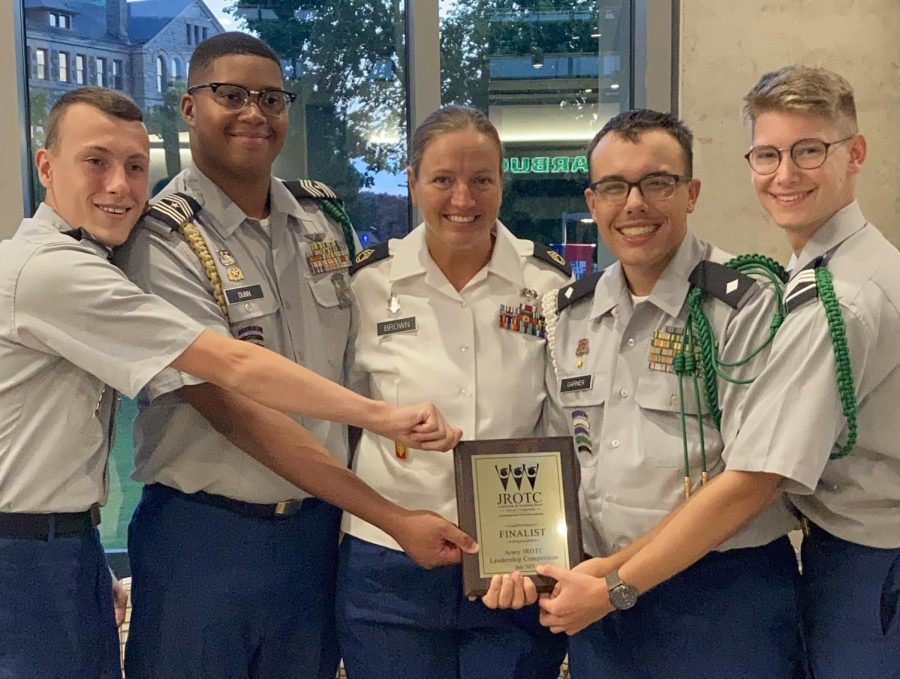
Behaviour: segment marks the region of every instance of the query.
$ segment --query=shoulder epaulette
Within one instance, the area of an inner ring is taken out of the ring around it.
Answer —
[[[533,256],[550,264],[568,276],[572,275],[571,269],[562,256],[554,250],[539,242],[533,242]]]
[[[818,298],[818,288],[816,280],[815,269],[826,264],[826,257],[822,256],[815,259],[790,279],[784,290],[784,303],[785,309],[788,313],[807,302]]]
[[[751,296],[747,292],[759,286],[753,278],[726,266],[709,260],[701,260],[690,274],[689,279],[691,285],[717,298],[735,309],[740,309]]]
[[[185,193],[172,193],[157,199],[149,208],[145,216],[152,217],[163,222],[176,230],[184,224],[193,221],[195,216],[200,212],[201,206],[195,199]]]
[[[297,200],[304,199],[314,199],[318,200],[325,199],[337,200],[337,195],[332,188],[324,183],[315,180],[305,179],[291,181],[283,181],[284,185]]]
[[[364,267],[384,259],[390,256],[390,249],[389,242],[386,241],[363,250],[357,254],[350,269],[351,276]]]
[[[580,279],[575,282],[560,289],[558,293],[557,304],[557,311],[560,312],[568,306],[582,299],[592,295],[603,272],[601,271],[591,274]]]

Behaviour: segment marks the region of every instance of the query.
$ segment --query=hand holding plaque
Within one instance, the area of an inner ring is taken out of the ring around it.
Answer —
[[[579,468],[570,437],[462,441],[454,451],[460,527],[480,544],[479,554],[463,556],[463,588],[466,596],[482,596],[487,592],[492,576],[517,572],[532,577],[541,592],[552,590],[553,580],[538,575],[536,569],[539,564],[551,564],[568,570],[581,560],[581,536],[577,494]]]

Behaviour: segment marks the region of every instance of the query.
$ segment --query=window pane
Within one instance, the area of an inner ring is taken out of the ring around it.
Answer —
[[[239,14],[249,29],[271,45],[283,60],[286,88],[300,95],[290,109],[291,127],[284,150],[276,162],[275,173],[284,178],[310,177],[328,183],[344,199],[346,208],[365,245],[409,232],[407,188],[404,175],[406,146],[405,3],[398,0],[356,0],[340,3],[318,3],[318,8],[287,12],[250,7]]]
[[[500,219],[519,236],[557,246],[579,275],[609,264],[613,259],[599,241],[582,195],[588,179],[584,149],[606,120],[629,107],[631,30],[628,0],[584,0],[513,2],[506,0],[440,0],[442,102],[469,104],[487,112],[504,142],[506,183]]]

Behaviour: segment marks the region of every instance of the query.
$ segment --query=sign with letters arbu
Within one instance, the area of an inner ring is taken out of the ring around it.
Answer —
[[[578,502],[579,468],[571,437],[538,438],[462,441],[454,451],[456,482],[460,527],[478,541],[480,548],[476,555],[463,555],[463,588],[465,596],[480,596],[486,593],[492,577],[516,571],[532,577],[540,592],[552,590],[553,580],[536,575],[538,564],[552,564],[568,570],[582,560],[582,545]]]

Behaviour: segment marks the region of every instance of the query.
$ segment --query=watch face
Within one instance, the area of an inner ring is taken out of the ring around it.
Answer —
[[[609,592],[609,598],[612,605],[618,610],[626,610],[632,608],[636,603],[638,596],[637,590],[629,585],[622,583],[613,588]]]

